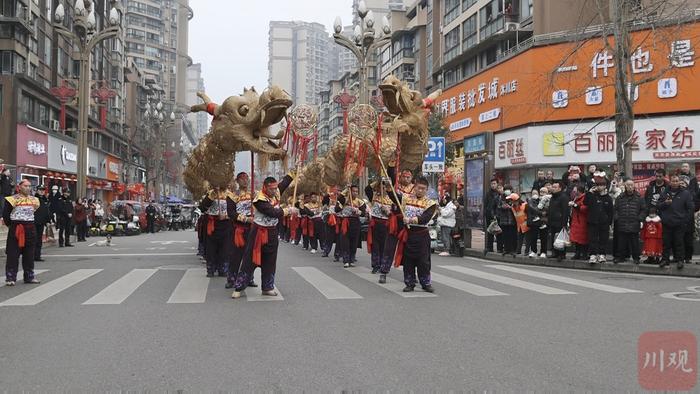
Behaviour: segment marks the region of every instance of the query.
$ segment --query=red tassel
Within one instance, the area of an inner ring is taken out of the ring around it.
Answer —
[[[66,106],[65,102],[62,101],[61,105],[60,114],[60,128],[61,130],[65,130],[66,126]]]
[[[101,107],[100,111],[101,127],[102,129],[106,129],[107,109],[105,103],[105,105]]]
[[[394,266],[397,267],[401,266],[402,264],[404,248],[408,238],[408,230],[404,227],[401,231],[398,236],[398,240],[397,247],[395,255]]]
[[[348,119],[348,112],[346,109],[343,113],[343,134],[348,134],[349,130]]]
[[[282,140],[281,147],[287,147],[287,145],[291,129],[291,123],[288,116],[287,117],[287,124],[285,132]]]

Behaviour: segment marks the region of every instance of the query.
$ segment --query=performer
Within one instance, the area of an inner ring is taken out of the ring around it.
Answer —
[[[26,284],[37,284],[41,282],[35,278],[34,269],[34,260],[36,236],[35,221],[35,212],[40,206],[40,201],[35,197],[31,196],[31,182],[25,179],[18,184],[19,193],[6,197],[2,216],[5,224],[9,226],[9,230],[6,243],[6,286],[12,286],[16,285],[20,254],[22,257],[23,279]]]
[[[233,232],[232,247],[227,280],[225,287],[229,289],[234,287],[236,276],[239,271],[250,229],[253,219],[253,215],[252,196],[249,190],[250,179],[247,173],[241,171],[236,177],[236,182],[238,186],[238,192],[234,195],[234,199],[236,213],[233,225]],[[252,277],[248,287],[258,287]]]
[[[391,187],[388,179],[380,179],[365,188],[365,192],[370,202],[370,218],[367,237],[367,249],[371,256],[372,274],[379,272],[385,249],[386,240],[388,235],[388,216],[391,210],[392,203],[391,199],[387,196],[386,190]]]
[[[302,234],[301,219],[299,211],[300,203],[298,200],[293,207],[297,213],[294,214],[289,217],[290,226],[291,230],[290,235],[290,239],[293,245],[297,246],[301,244]],[[289,197],[289,206],[292,207],[292,197]],[[297,197],[303,197],[301,195]]]
[[[328,257],[335,242],[336,248],[334,257],[334,261],[339,261],[339,258],[337,244],[338,222],[335,212],[335,207],[337,203],[337,195],[334,187],[329,187],[329,191],[323,198],[322,202],[323,206],[322,211],[322,216],[324,224],[323,249],[322,257]]]
[[[319,200],[319,196],[317,192],[312,192],[310,195],[309,202],[304,204],[302,208],[302,215],[306,215],[307,219],[306,228],[306,232],[309,238],[309,245],[312,254],[318,253],[317,252],[319,245],[323,245],[323,241],[324,223],[322,217],[322,208]]]
[[[278,185],[277,180],[272,177],[266,178],[263,183],[263,189],[257,193],[253,201],[254,209],[254,221],[249,234],[240,270],[236,278],[235,290],[232,294],[232,299],[240,298],[242,292],[247,286],[253,276],[254,269],[260,265],[262,272],[262,295],[276,296],[275,285],[275,277],[278,246],[277,225],[280,219],[291,214],[299,214],[295,208],[280,208],[280,196],[293,180],[292,175],[287,175]]]
[[[345,268],[354,267],[356,252],[360,239],[360,224],[359,217],[365,214],[366,208],[364,201],[358,198],[358,186],[352,185],[349,189],[349,197],[342,194],[338,197],[338,203],[336,206],[336,212],[341,219],[340,225],[341,229],[338,238],[339,245]]]
[[[217,272],[220,277],[226,276],[226,266],[230,257],[232,230],[233,225],[231,219],[236,217],[236,208],[234,200],[235,197],[228,188],[215,188],[209,192],[202,201],[201,208],[202,212],[206,211],[208,216],[206,224],[206,249],[207,277],[213,277]]]
[[[196,225],[196,229],[198,236],[198,250],[197,254],[202,260],[206,260],[206,229],[208,221],[207,215],[201,204],[206,196],[205,194],[200,200],[199,208],[201,213],[197,221]]]
[[[403,228],[403,217],[398,206],[393,205],[389,215],[387,223],[387,236],[380,266],[380,271],[379,283],[386,283],[386,276],[390,271],[391,267],[394,263],[394,259],[398,240],[398,236]],[[413,176],[410,170],[404,170],[399,178],[399,182],[396,191],[398,195],[412,195],[414,187],[412,182]],[[396,173],[395,166],[390,165],[387,171],[390,179],[393,183],[396,178]],[[392,189],[387,189],[388,197],[394,200]]]
[[[413,292],[416,282],[416,268],[418,273],[418,279],[424,291],[431,292],[435,291],[431,285],[430,270],[430,238],[427,225],[436,213],[436,203],[426,197],[429,182],[423,177],[418,177],[413,188],[415,195],[399,194],[397,202],[391,193],[390,197],[397,203],[402,204],[405,215],[402,221],[408,226],[403,228],[399,234],[395,260],[395,266],[403,265],[405,287],[403,292]]]

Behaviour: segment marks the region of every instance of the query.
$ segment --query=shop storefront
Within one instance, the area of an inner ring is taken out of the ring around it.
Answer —
[[[43,184],[47,170],[48,160],[48,134],[38,129],[24,124],[17,124],[17,140],[16,151],[17,163],[16,172],[19,179],[29,179],[33,187]]]
[[[537,170],[553,170],[555,179],[559,179],[570,165],[580,165],[583,171],[588,164],[595,164],[612,173],[616,159],[616,143],[615,126],[613,121],[585,122],[554,124],[525,127],[494,134],[494,159],[496,172],[516,190],[528,193],[536,177]],[[634,124],[634,131],[630,143],[634,166],[632,175],[640,187],[645,186],[653,175],[655,168],[665,168],[670,171],[680,167],[681,163],[687,162],[696,167],[700,167],[700,114],[694,115],[637,118]]]
[[[75,197],[77,182],[77,162],[78,152],[76,144],[53,135],[48,135],[48,160],[47,164],[48,170],[44,178],[44,183],[49,187],[56,185],[63,189],[67,188],[71,191],[71,195]]]

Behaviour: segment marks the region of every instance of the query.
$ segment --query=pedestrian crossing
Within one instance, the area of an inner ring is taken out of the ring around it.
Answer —
[[[621,295],[626,294],[642,294],[642,290],[625,288],[532,269],[527,269],[499,264],[466,266],[462,265],[441,265],[434,267],[431,277],[437,291],[433,293],[421,291],[418,286],[414,292],[403,292],[401,267],[388,277],[385,284],[378,283],[378,276],[365,267],[342,269],[336,266],[305,266],[291,267],[290,271],[283,270],[281,274],[291,276],[281,282],[286,293],[300,298],[299,286],[311,286],[314,295],[331,301],[350,300],[358,301],[391,297],[399,297],[403,299],[463,296],[470,297],[506,297],[514,295],[522,295],[523,291],[545,296],[566,296],[583,295],[579,291]],[[66,290],[83,285],[93,279],[98,278],[102,281],[115,273],[99,269],[77,269],[72,272],[43,281],[41,285],[19,285],[14,288],[0,291],[0,299],[4,298],[3,291],[27,290],[0,302],[0,307],[33,306],[48,302],[56,302]],[[145,284],[164,280],[164,276],[158,276],[159,271],[174,272],[160,268],[137,268],[121,274],[95,294],[87,295],[81,305],[88,306],[123,305],[128,299],[143,296],[134,294]],[[172,282],[174,287],[168,299],[162,301],[167,304],[203,304],[215,298],[220,301],[224,278],[207,278],[205,269],[183,267],[181,276]],[[259,288],[247,288],[243,298],[252,302],[260,301],[265,302],[286,300],[278,287],[276,296],[263,296]],[[50,270],[36,270],[37,275],[51,276]],[[255,281],[260,284],[260,270],[255,271]]]

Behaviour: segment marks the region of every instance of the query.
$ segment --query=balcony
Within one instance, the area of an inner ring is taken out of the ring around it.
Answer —
[[[34,27],[31,21],[31,15],[28,11],[26,7],[19,7],[16,11],[14,17],[0,15],[0,24],[7,24],[14,25],[25,30],[28,33],[33,34],[35,31]]]

